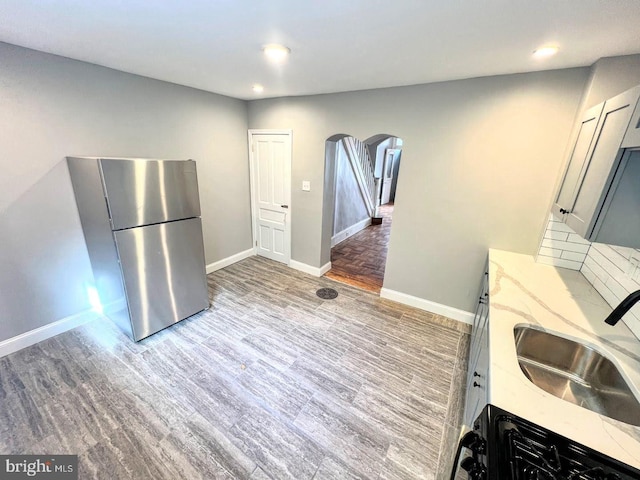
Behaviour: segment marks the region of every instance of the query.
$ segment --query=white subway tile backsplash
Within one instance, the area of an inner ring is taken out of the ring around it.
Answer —
[[[637,249],[635,249],[627,247],[617,246],[611,245],[610,247],[617,252],[623,257],[628,259],[630,256],[635,254],[639,252]]]
[[[593,285],[593,284],[597,278],[595,274],[585,262],[582,267],[580,271],[591,284]]]
[[[639,322],[638,323],[640,327],[640,304],[636,304],[623,318],[625,321],[630,320],[635,322]]]
[[[580,253],[586,253],[589,249],[589,244],[584,244],[572,243],[568,242],[545,238],[542,243],[542,246],[545,247],[563,250]]]
[[[614,295],[617,299],[622,300],[627,296],[629,292],[617,281],[613,277],[609,277],[605,283],[607,287]]]
[[[570,233],[567,239],[568,242],[577,243],[586,245],[590,245],[591,243],[583,238],[579,235],[575,233]]]
[[[610,306],[618,305],[621,299],[616,296],[602,281],[596,278],[596,280],[593,285],[594,287],[600,294]]]
[[[629,256],[623,256],[618,249],[615,249],[608,245],[603,244],[593,243],[595,249],[615,265],[623,272],[626,272],[629,268]]]
[[[540,255],[551,257],[560,258],[562,253],[563,253],[562,250],[549,248],[547,247],[540,247],[539,254]]]
[[[640,304],[636,304],[622,319],[625,324],[626,324],[636,337],[640,340]]]
[[[605,269],[602,268],[594,259],[590,251],[586,258],[584,262],[584,266],[588,268],[595,276],[595,277],[599,279],[604,283],[609,276]]]
[[[589,252],[589,256],[597,263],[610,275],[621,273],[625,273],[621,269],[606,256],[606,251],[604,254],[597,244],[593,244]]]
[[[628,293],[638,290],[640,287],[637,282],[633,280],[627,272],[623,272],[616,268],[615,270],[607,272],[610,276],[618,282],[625,290]]]
[[[551,214],[546,229],[537,257],[537,262],[550,265],[581,271],[583,275],[612,307],[617,306],[621,300],[634,291],[640,289],[640,276],[636,276],[636,267],[629,262],[632,256],[640,259],[640,250],[589,242],[578,235],[569,227]],[[640,339],[640,303],[622,319],[636,336]]]
[[[551,221],[548,225],[548,230],[555,231],[559,232],[574,233],[573,230],[564,223],[556,221]]]
[[[576,261],[583,263],[586,257],[586,253],[580,253],[564,250],[561,254],[561,258],[564,259]]]
[[[631,264],[630,257],[640,258],[640,250],[589,242],[578,235],[558,219],[551,215],[537,257],[537,262],[580,271],[613,309],[629,294],[640,289],[640,276],[636,276],[636,266]],[[622,318],[624,322],[639,340],[640,338],[640,303]]]
[[[616,307],[628,294],[640,289],[640,284],[631,278],[634,268],[630,263],[629,258],[636,250],[622,247],[593,243],[584,262],[581,271],[585,277],[603,297],[612,308]],[[636,305],[628,314],[623,317],[623,321],[640,340],[640,305]]]
[[[625,317],[623,321],[625,322],[625,323],[636,337],[640,340],[640,321],[636,317],[632,320],[630,320]]]
[[[567,240],[569,236],[569,232],[563,232],[555,231],[548,229],[547,230],[544,235],[545,239],[551,239],[565,241]]]
[[[575,236],[575,232],[569,227],[551,214],[550,213],[549,219],[542,243],[538,251],[537,262],[564,268],[575,270],[580,270],[589,247],[589,242],[569,241],[572,236]]]
[[[559,258],[550,257],[539,255],[537,258],[537,262],[540,263],[579,271],[583,263]]]

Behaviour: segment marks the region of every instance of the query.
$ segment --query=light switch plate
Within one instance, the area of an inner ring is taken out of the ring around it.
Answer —
[[[302,181],[302,190],[305,191],[310,191],[311,187],[310,186],[310,181]]]

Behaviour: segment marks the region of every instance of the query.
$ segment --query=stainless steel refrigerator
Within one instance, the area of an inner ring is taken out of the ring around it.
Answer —
[[[208,298],[196,166],[193,160],[162,160],[68,157],[67,161],[99,298],[99,307],[134,340],[138,341],[208,307]]]

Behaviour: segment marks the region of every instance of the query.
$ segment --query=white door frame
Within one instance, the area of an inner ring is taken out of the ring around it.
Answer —
[[[257,254],[257,235],[256,226],[257,222],[256,201],[256,186],[253,147],[253,135],[288,135],[290,141],[291,149],[288,168],[289,176],[289,183],[291,186],[291,169],[293,145],[292,129],[248,129],[248,136],[249,163],[250,171],[250,189],[251,215],[252,243],[254,254]],[[292,198],[290,198],[288,210],[289,214],[288,216],[289,226],[287,240],[289,247],[289,265],[291,261],[291,234],[293,226],[292,221]]]
[[[395,164],[397,160],[398,153],[401,151],[397,148],[386,148],[384,154],[383,169],[381,178],[382,184],[380,195],[379,202],[382,206],[382,198],[384,194],[385,189],[388,189],[389,194],[391,193],[390,189],[393,182],[393,173],[395,169]],[[391,176],[387,179],[388,161],[388,160],[391,155],[392,159],[391,164],[392,171]]]

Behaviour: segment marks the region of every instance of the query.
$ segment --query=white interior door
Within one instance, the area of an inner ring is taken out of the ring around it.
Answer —
[[[393,178],[394,162],[395,157],[398,152],[394,149],[387,149],[385,155],[383,170],[383,178],[381,196],[380,204],[383,205],[389,203],[392,183]]]
[[[290,200],[291,196],[291,132],[274,132],[249,130],[253,226],[254,242],[257,254],[286,264],[290,262],[291,242]]]

